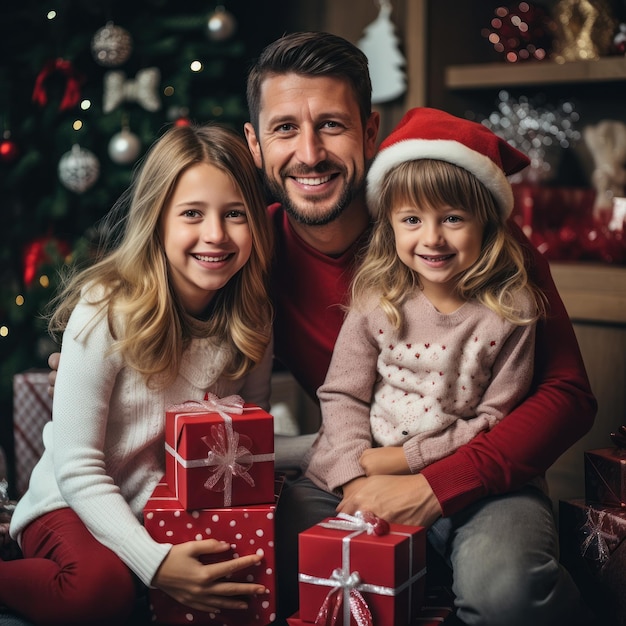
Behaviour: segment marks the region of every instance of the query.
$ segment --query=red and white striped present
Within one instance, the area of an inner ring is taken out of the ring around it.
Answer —
[[[52,399],[48,394],[48,370],[32,370],[17,374],[13,378],[13,419],[15,462],[15,489],[18,497],[22,496],[27,488],[32,470],[43,453],[42,430],[44,425],[52,418]]]

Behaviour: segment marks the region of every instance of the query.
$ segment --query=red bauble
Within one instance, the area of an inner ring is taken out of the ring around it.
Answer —
[[[190,121],[188,118],[184,117],[180,117],[175,120],[174,125],[177,126],[188,126],[190,125]]]
[[[9,138],[5,138],[0,141],[0,161],[4,163],[11,163],[18,157],[19,151],[17,144]]]

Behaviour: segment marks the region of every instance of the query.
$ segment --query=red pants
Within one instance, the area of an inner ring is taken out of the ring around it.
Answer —
[[[99,626],[124,623],[132,613],[136,595],[135,581],[128,567],[110,550],[98,542],[71,509],[64,508],[42,516],[27,527],[22,536],[22,550],[24,558],[0,563],[0,602],[37,625],[63,625]]]

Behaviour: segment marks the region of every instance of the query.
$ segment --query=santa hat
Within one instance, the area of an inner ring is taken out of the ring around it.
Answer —
[[[505,219],[510,215],[514,202],[512,190],[507,177],[525,168],[530,162],[529,158],[499,137],[482,124],[459,118],[437,109],[421,107],[409,110],[388,137],[381,143],[378,153],[369,170],[367,178],[367,203],[371,214],[376,217],[380,211],[379,202],[382,184],[388,172],[403,162],[422,159],[433,159],[452,163],[472,173],[492,194]]]

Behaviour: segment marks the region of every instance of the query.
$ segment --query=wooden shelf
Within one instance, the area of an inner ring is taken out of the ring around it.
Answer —
[[[604,82],[626,81],[626,57],[617,56],[615,57],[604,57],[594,61],[574,61],[560,64],[552,61],[530,62],[511,64],[506,62],[474,65],[456,65],[446,68],[446,86],[450,89],[480,89],[529,85]]]
[[[577,321],[589,322],[594,321],[615,324],[626,324],[626,267],[609,265],[608,264],[551,262],[550,266],[554,280],[571,319]]]

